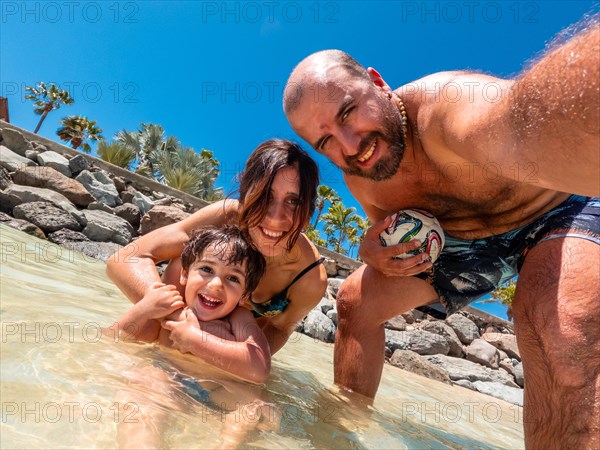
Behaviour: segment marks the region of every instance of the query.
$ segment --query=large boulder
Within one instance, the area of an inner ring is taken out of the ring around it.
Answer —
[[[448,356],[461,357],[464,355],[463,347],[455,331],[447,324],[441,321],[423,321],[420,326],[421,329],[445,337],[449,345],[449,349]]]
[[[81,155],[76,155],[69,160],[69,169],[71,170],[72,176],[77,176],[81,171],[89,169],[89,163],[87,159]]]
[[[30,235],[37,237],[41,239],[45,239],[46,237],[44,233],[40,228],[33,224],[25,220],[17,219],[12,217],[7,214],[0,212],[0,223],[1,223],[10,227],[24,232]]]
[[[494,369],[499,368],[499,352],[495,347],[482,339],[475,339],[466,349],[466,356],[467,360],[475,362]]]
[[[445,321],[455,332],[458,337],[463,344],[468,345],[475,339],[480,337],[479,329],[475,323],[467,318],[459,314],[453,314],[448,317]]]
[[[76,242],[65,242],[62,246],[68,249],[77,251],[89,257],[105,262],[116,252],[122,248],[122,246],[113,242],[104,242],[82,241],[78,241]]]
[[[407,350],[401,350],[397,349],[393,353],[389,361],[393,365],[400,368],[425,377],[447,383],[450,383],[450,379],[448,373],[443,369],[431,363],[413,351]]]
[[[30,142],[23,136],[21,132],[8,128],[4,128],[2,132],[3,144],[5,146],[20,156],[25,157],[25,152],[28,150],[34,150],[34,148]]]
[[[89,238],[80,232],[67,229],[62,229],[48,235],[48,240],[56,244],[64,246],[66,243],[77,242],[91,242]]]
[[[46,233],[51,233],[59,230],[65,228],[76,231],[81,230],[82,226],[72,215],[48,202],[39,202],[33,202],[21,204],[14,207],[13,214],[15,218],[25,220],[35,225],[41,229]]]
[[[404,350],[411,350],[421,355],[448,354],[449,349],[449,345],[447,341],[444,337],[422,330],[395,331],[385,329],[386,346],[393,351],[397,349]]]
[[[71,177],[72,175],[69,165],[69,161],[63,156],[53,151],[46,151],[37,155],[37,159],[38,163],[42,166],[47,166],[53,168],[67,177]]]
[[[136,192],[131,200],[131,203],[137,206],[140,210],[142,215],[146,214],[149,211],[155,206],[153,200],[139,192]]]
[[[68,177],[51,167],[25,167],[16,171],[13,177],[15,183],[22,185],[37,187],[50,189],[63,195],[73,203],[79,206],[85,207],[95,200],[93,196],[86,190],[82,184],[75,180]]]
[[[512,376],[502,370],[494,370],[464,359],[445,356],[443,355],[424,356],[428,361],[446,370],[453,381],[462,380],[466,380],[472,382],[478,381],[497,382],[512,387],[518,387],[514,381]]]
[[[513,368],[513,374],[517,383],[520,387],[524,387],[524,374],[522,362],[517,363]]]
[[[386,328],[391,330],[402,331],[406,330],[407,324],[405,319],[400,315],[395,317],[394,317],[387,321],[384,326]]]
[[[95,198],[98,201],[112,207],[119,205],[122,203],[116,188],[112,180],[103,171],[91,172],[87,170],[83,170],[76,178]]]
[[[475,389],[480,392],[519,406],[523,406],[523,400],[524,394],[523,390],[515,387],[511,387],[501,383],[495,382],[474,381],[472,384]]]
[[[13,184],[3,191],[2,200],[7,202],[14,206],[23,203],[35,202],[40,201],[45,202],[49,202],[71,214],[82,226],[86,224],[85,215],[80,211],[63,195],[57,192],[44,188],[40,188]]]
[[[328,278],[327,281],[328,288],[327,288],[329,293],[334,297],[332,298],[337,298],[337,294],[341,285],[345,280],[342,278]]]
[[[9,172],[13,172],[23,167],[30,166],[34,166],[37,164],[32,161],[24,156],[19,155],[3,145],[0,145],[0,166],[6,168]]]
[[[137,229],[140,225],[141,215],[140,211],[138,207],[131,203],[125,203],[121,205],[114,208],[114,213],[118,216],[128,221],[133,227]]]
[[[480,337],[495,347],[505,352],[509,357],[518,359],[520,361],[521,359],[515,335],[493,332],[487,332]]]
[[[13,181],[8,171],[5,167],[1,166],[0,167],[0,190],[3,190],[10,186],[13,182]]]
[[[190,214],[186,213],[175,207],[169,206],[155,206],[146,213],[142,218],[140,226],[140,234],[144,235],[148,233],[164,226],[176,223],[190,216]]]
[[[334,324],[330,318],[329,318],[319,310],[313,309],[308,314],[304,322],[304,333],[312,337],[325,342],[334,342],[335,333],[336,329]]]
[[[134,231],[131,225],[125,220],[115,215],[99,210],[88,210],[84,212],[87,220],[87,224],[82,233],[94,241],[106,242],[110,241],[123,246],[128,244],[133,237]]]

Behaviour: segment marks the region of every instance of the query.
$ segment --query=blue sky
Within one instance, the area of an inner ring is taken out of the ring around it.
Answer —
[[[406,1],[258,1],[254,2],[138,1],[73,1],[27,2],[1,0],[0,5],[0,95],[8,97],[11,123],[33,131],[40,116],[34,115],[31,102],[23,101],[24,87],[41,81],[54,82],[71,91],[76,103],[51,113],[39,133],[54,140],[59,120],[66,115],[80,114],[96,120],[107,139],[123,128],[134,131],[141,122],[160,124],[186,146],[211,149],[222,164],[222,172],[217,184],[229,192],[235,187],[231,181],[255,146],[272,136],[299,140],[286,121],[281,106],[281,94],[290,71],[305,56],[320,49],[337,48],[347,51],[365,66],[374,66],[393,88],[438,71],[468,69],[508,78],[518,73],[561,30],[575,22],[599,3],[590,1],[464,1],[438,2]],[[345,188],[339,171],[319,155],[310,150],[320,166],[322,182],[336,189],[347,206],[354,206],[362,215],[362,210]]]

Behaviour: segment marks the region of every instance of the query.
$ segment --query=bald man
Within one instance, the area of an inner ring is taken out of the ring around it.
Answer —
[[[379,385],[384,359],[384,322],[412,308],[427,305],[431,313],[452,314],[519,273],[512,311],[526,378],[524,413],[525,442],[528,448],[600,448],[600,202],[597,198],[600,194],[600,34],[597,19],[571,39],[554,48],[518,79],[508,80],[470,72],[436,73],[392,91],[375,68],[364,68],[344,52],[332,50],[311,54],[293,70],[285,90],[284,109],[293,130],[343,170],[345,182],[374,225],[366,233],[359,252],[366,263],[343,283],[337,296],[339,319],[334,358],[335,383],[373,398]],[[405,259],[392,259],[418,246],[412,242],[383,248],[377,235],[389,224],[389,214],[408,208],[425,209],[436,216],[445,230],[447,244],[433,267],[424,254]]]

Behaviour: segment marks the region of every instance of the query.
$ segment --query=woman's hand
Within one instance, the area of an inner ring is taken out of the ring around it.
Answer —
[[[387,247],[382,246],[379,235],[391,224],[391,215],[376,223],[367,230],[362,243],[359,249],[359,255],[366,264],[378,271],[387,276],[413,276],[431,268],[432,264],[428,261],[424,261],[430,257],[425,253],[421,254],[404,259],[395,259],[394,257],[401,254],[406,253],[417,248],[421,245],[421,241],[413,240],[405,243],[401,243]]]

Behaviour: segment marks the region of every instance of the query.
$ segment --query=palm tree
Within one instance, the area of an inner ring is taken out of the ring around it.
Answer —
[[[326,203],[328,200],[332,205],[335,203],[340,201],[340,197],[336,193],[334,189],[326,185],[319,185],[317,189],[317,195],[315,203],[316,216],[313,224],[313,228],[316,229],[318,223]]]
[[[350,243],[349,252],[351,255],[354,250],[363,240],[364,234],[369,227],[368,219],[366,219],[359,215],[356,215],[355,222],[355,228],[352,228],[348,235],[348,239]]]
[[[326,225],[326,232],[329,231],[332,237],[331,237],[330,241],[333,246],[335,251],[339,253],[347,253],[343,246],[353,228],[352,224],[356,222],[357,215],[354,207],[346,208],[342,202],[338,202],[329,207],[328,211],[322,218]],[[332,236],[337,231],[337,237]]]
[[[100,158],[105,161],[123,168],[129,169],[132,162],[135,160],[136,156],[135,152],[131,149],[118,142],[107,143],[105,140],[101,140],[98,144],[97,153]]]
[[[161,177],[155,166],[165,157],[164,154],[174,151],[180,146],[179,140],[172,136],[166,137],[163,127],[159,125],[141,123],[141,130],[130,132],[124,129],[116,134],[115,140],[129,148],[135,152],[137,159],[137,164],[135,172],[161,181]]]
[[[205,200],[210,200],[206,197],[217,198],[222,198],[222,194],[219,189],[214,189],[214,183],[219,171],[214,169],[219,165],[218,161],[212,158],[212,152],[203,149],[199,155],[191,148],[178,147],[171,151],[166,151],[162,150],[154,154],[154,166],[156,170],[160,175],[161,180],[166,184],[181,191],[189,193]]]
[[[39,131],[40,127],[50,111],[59,109],[62,104],[67,105],[74,103],[74,99],[70,97],[69,92],[65,90],[61,90],[54,84],[52,82],[48,88],[44,82],[39,82],[36,87],[27,86],[25,90],[32,93],[25,95],[25,99],[34,101],[34,112],[39,115],[42,115],[34,131],[35,135]]]
[[[315,229],[311,224],[305,232],[305,235],[316,245],[323,246],[321,247],[326,247],[327,243],[321,236],[319,230]]]
[[[91,151],[91,147],[87,141],[97,141],[103,139],[101,135],[102,129],[96,127],[96,122],[88,119],[82,116],[69,116],[62,119],[61,122],[63,126],[57,130],[57,134],[61,140],[71,143],[73,149],[77,149],[80,147],[85,153],[89,153]]]

